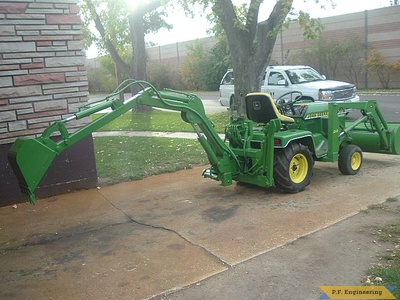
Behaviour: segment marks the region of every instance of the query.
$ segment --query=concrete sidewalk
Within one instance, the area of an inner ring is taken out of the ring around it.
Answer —
[[[201,300],[205,299],[226,300],[261,300],[276,299],[305,300],[320,299],[322,292],[319,286],[357,286],[364,285],[368,277],[366,272],[372,267],[385,264],[385,259],[378,258],[386,256],[396,248],[394,244],[380,240],[377,234],[376,226],[382,227],[399,223],[400,197],[391,199],[383,204],[377,205],[324,229],[308,235],[239,264],[226,271],[176,291],[172,291],[152,298],[152,300]],[[374,283],[374,276],[370,276],[370,280]]]
[[[36,206],[25,204],[0,208],[0,299],[147,299],[166,292],[177,290],[218,274],[229,276],[247,276],[247,273],[231,273],[248,261],[261,259],[263,254],[332,225],[353,215],[370,205],[397,198],[400,194],[398,179],[400,175],[400,157],[365,153],[363,170],[356,176],[344,176],[339,173],[336,164],[316,162],[312,183],[304,192],[296,194],[284,194],[274,189],[265,189],[243,185],[221,186],[216,182],[201,177],[202,167],[101,188],[70,193],[39,200]],[[258,276],[267,278],[272,274],[265,268]],[[180,299],[196,299],[190,294]],[[254,291],[253,299],[258,299],[258,292]],[[201,295],[198,299],[212,299]],[[266,285],[265,290],[276,288]],[[316,256],[315,263],[322,263]]]

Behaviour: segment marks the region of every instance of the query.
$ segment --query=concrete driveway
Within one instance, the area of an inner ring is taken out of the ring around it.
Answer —
[[[216,182],[201,177],[202,167],[97,189],[80,191],[39,200],[36,206],[21,204],[0,208],[0,299],[146,299],[164,292],[178,289],[227,270],[280,246],[327,227],[372,205],[399,196],[400,157],[365,153],[363,169],[357,176],[342,176],[334,163],[316,163],[311,185],[303,192],[296,194],[284,194],[275,189],[266,189],[242,185],[223,187]]]

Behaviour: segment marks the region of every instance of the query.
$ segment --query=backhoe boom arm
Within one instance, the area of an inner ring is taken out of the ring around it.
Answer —
[[[221,179],[223,185],[228,185],[232,183],[232,167],[231,162],[235,160],[235,156],[214,129],[212,123],[205,114],[204,107],[200,98],[193,94],[188,94],[172,90],[158,91],[153,86],[146,82],[130,80],[130,84],[124,87],[124,90],[132,85],[139,84],[143,90],[127,100],[105,98],[104,100],[87,104],[71,117],[54,123],[47,128],[40,137],[34,139],[26,138],[17,138],[9,152],[9,161],[17,177],[24,198],[32,203],[35,203],[34,191],[49,167],[55,156],[59,154],[92,133],[138,105],[144,105],[181,112],[182,119],[192,125],[198,136],[198,140],[206,152],[213,169],[219,173],[218,179]],[[66,124],[71,121],[87,117],[105,109],[112,109],[73,133],[69,133]]]

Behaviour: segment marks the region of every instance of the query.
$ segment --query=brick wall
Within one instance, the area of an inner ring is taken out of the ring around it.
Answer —
[[[7,161],[8,150],[17,136],[35,137],[41,134],[52,122],[60,120],[77,111],[78,107],[88,101],[88,86],[82,37],[82,27],[79,12],[78,0],[1,0],[0,5],[0,205],[19,201],[23,199],[16,193],[18,189],[16,179]],[[60,155],[49,172],[50,176],[46,176],[39,185],[38,196],[46,196],[77,188],[93,187],[97,180],[92,137],[89,136]],[[87,120],[68,123],[70,132],[83,126]]]
[[[84,66],[85,58],[82,52],[83,47],[81,19],[78,15],[79,9],[78,0],[41,0],[19,1],[8,0],[0,3],[0,144],[11,143],[17,136],[35,136],[39,134],[52,122],[60,119],[71,113],[75,112],[80,105],[88,100],[88,87],[86,70]],[[77,122],[71,126],[79,127],[81,123]]]

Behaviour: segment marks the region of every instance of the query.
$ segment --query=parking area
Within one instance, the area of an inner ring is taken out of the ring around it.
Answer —
[[[400,157],[365,153],[363,169],[357,176],[345,176],[340,174],[335,163],[316,163],[311,185],[303,192],[296,194],[284,194],[275,189],[266,189],[243,185],[221,186],[216,182],[201,177],[202,167],[97,189],[80,191],[39,200],[36,206],[25,204],[0,208],[0,299],[146,299],[164,292],[178,289],[227,270],[241,263],[296,239],[329,226],[352,215],[369,206],[400,195],[398,180],[400,173]]]

